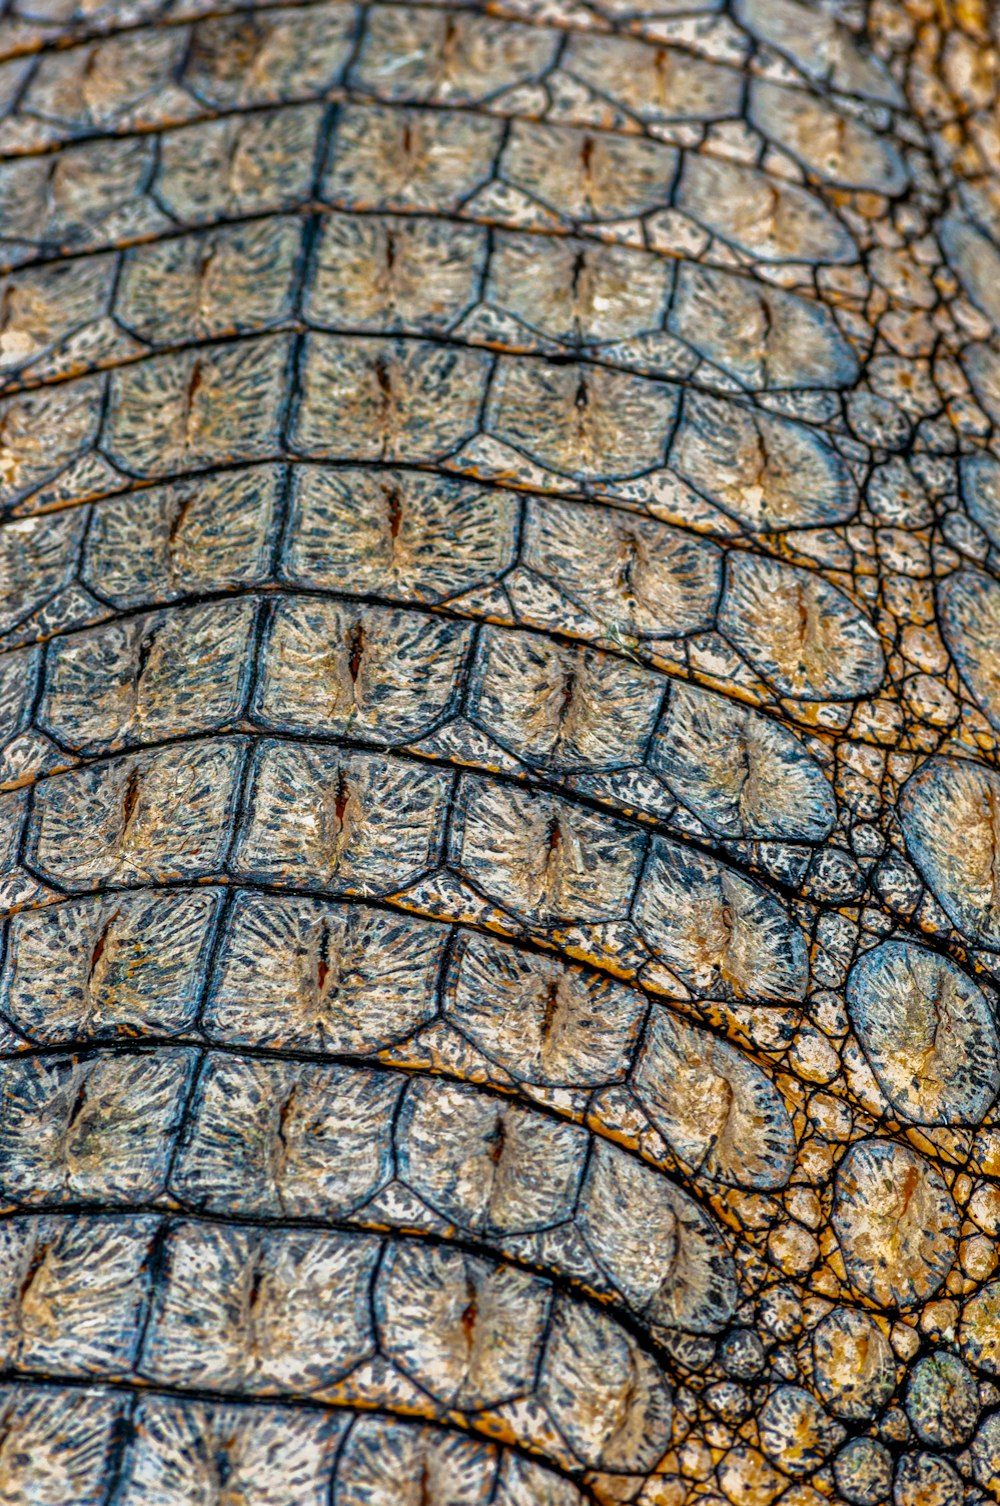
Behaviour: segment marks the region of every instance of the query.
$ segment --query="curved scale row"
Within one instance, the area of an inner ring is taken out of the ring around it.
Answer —
[[[98,256],[43,263],[8,276],[3,284],[10,307],[0,357],[0,371],[9,389],[27,382],[59,380],[78,372],[82,350],[88,365],[116,365],[169,346],[266,331],[300,318],[310,327],[344,333],[438,337],[500,349],[581,355],[603,365],[685,378],[696,372],[709,386],[726,374],[752,390],[835,390],[849,385],[859,372],[855,349],[823,302],[778,288],[749,273],[681,261],[677,268],[656,252],[591,239],[500,230],[432,215],[348,214],[330,210],[319,217],[314,243],[306,215],[281,215],[169,236]],[[303,260],[308,264],[300,299],[297,294]]]
[[[469,765],[497,763],[509,773],[534,774],[665,817],[679,800],[717,837],[809,841],[827,836],[836,815],[832,792],[821,768],[792,733],[760,714],[691,685],[677,684],[627,661],[540,636],[487,626],[476,636],[471,626],[428,614],[319,597],[278,596],[261,620],[253,598],[136,615],[87,632],[57,637],[41,660],[28,650],[0,658],[0,676],[11,675],[5,730],[11,738],[35,726],[75,760],[172,736],[205,733],[252,722],[262,729],[313,737],[341,736],[380,746],[406,748]],[[59,766],[53,750],[42,767]],[[45,674],[39,698],[37,674]]]
[[[317,160],[322,164],[318,197],[333,207],[350,210],[453,214],[503,225],[560,233],[600,233],[604,226],[648,220],[669,210],[679,169],[676,203],[692,223],[761,264],[808,260],[837,265],[860,260],[859,246],[844,222],[816,191],[724,156],[678,149],[658,139],[586,125],[568,125],[425,105],[366,103],[355,89],[331,117],[322,103],[297,103],[168,125],[160,134],[100,135],[63,145],[55,178],[45,155],[14,156],[0,163],[0,201],[5,215],[0,257],[14,267],[60,251],[102,251],[112,244],[245,215],[282,213],[313,199]],[[886,150],[882,141],[858,125],[850,170],[857,172]],[[87,211],[68,187],[82,182],[87,190]]]
[[[93,466],[114,466],[120,477],[150,480],[221,464],[247,464],[280,454],[286,446],[301,457],[339,461],[444,465],[478,474],[520,454],[554,490],[610,490],[628,497],[626,484],[643,477],[649,495],[687,482],[721,519],[717,531],[758,533],[841,523],[856,516],[859,490],[835,443],[813,427],[754,408],[749,402],[688,391],[682,403],[678,384],[587,360],[552,366],[533,354],[498,354],[467,344],[391,334],[370,335],[310,332],[299,352],[291,334],[262,332],[230,343],[195,344],[117,365],[107,377],[97,374],[44,385],[2,400],[6,461],[0,508],[10,512],[94,450]],[[297,372],[294,411],[285,413],[293,356]],[[149,412],[154,389],[162,400]],[[533,412],[543,426],[530,427]]]
[[[17,1041],[52,1046],[141,1037],[201,1037],[218,1047],[377,1057],[406,1066],[422,1066],[543,1099],[556,1087],[560,1113],[620,1139],[613,1101],[601,1104],[605,1089],[632,1089],[634,1108],[659,1135],[639,1144],[645,1156],[729,1185],[774,1188],[787,1182],[795,1149],[791,1123],[779,1096],[761,1071],[736,1050],[677,1018],[624,983],[549,956],[519,950],[500,940],[368,907],[246,892],[235,895],[220,930],[221,893],[198,889],[70,901],[13,918],[2,996],[14,1051]],[[78,1117],[75,1089],[60,1090],[59,1103]],[[483,1100],[487,1139],[499,1109]]]
[[[554,1294],[548,1282],[493,1260],[470,1257],[460,1250],[322,1229],[188,1221],[152,1215],[17,1216],[0,1229],[1,1335],[5,1367],[27,1380],[40,1372],[67,1378],[138,1379],[178,1391],[264,1398],[297,1397],[395,1407],[432,1419],[455,1418],[482,1435],[497,1434],[567,1469],[604,1468],[620,1473],[653,1469],[671,1441],[672,1388],[657,1365],[607,1314]],[[593,1399],[586,1409],[576,1404],[584,1386]],[[151,1280],[154,1249],[161,1275]]]
[[[633,933],[633,972],[655,958],[674,974],[674,992],[798,1001],[805,995],[807,944],[798,922],[768,890],[713,857],[607,818],[579,803],[392,755],[358,752],[334,743],[262,739],[220,738],[192,741],[100,761],[42,780],[36,787],[22,860],[40,881],[78,892],[106,883],[162,882],[234,874],[283,886],[366,896],[419,898],[437,869],[452,872],[478,913],[480,896],[502,910],[516,929],[557,939],[580,933],[573,946],[592,956],[601,925],[614,921]],[[17,793],[2,798],[12,834],[21,821]],[[395,792],[391,813],[382,802],[390,787]]]
[[[688,46],[667,46],[635,36],[608,37],[532,24],[456,9],[323,3],[301,14],[296,7],[259,7],[253,19],[220,14],[161,30],[134,31],[53,51],[15,72],[20,88],[0,127],[0,148],[9,153],[37,151],[99,131],[122,132],[183,124],[212,111],[241,110],[324,94],[340,84],[362,95],[390,102],[471,107],[504,115],[548,108],[558,118],[627,129],[650,123],[708,123],[743,116],[743,80],[736,69],[700,56]],[[827,117],[841,121],[846,141],[837,157],[804,153],[804,162],[822,181],[901,190],[906,180],[897,156],[863,125],[815,100],[784,113],[768,94],[751,102],[751,118],[768,138],[784,143],[798,125],[820,140],[834,131]],[[579,97],[581,88],[605,100],[604,119],[596,122]]]
[[[75,1506],[105,1506],[108,1466],[119,1461],[117,1496],[124,1506],[187,1506],[210,1498],[222,1481],[232,1506],[277,1506],[294,1489],[297,1506],[382,1506],[417,1505],[422,1487],[459,1506],[577,1506],[588,1498],[571,1480],[518,1452],[448,1430],[387,1415],[358,1415],[347,1408],[290,1406],[195,1400],[95,1386],[80,1388],[22,1385],[5,1387],[0,1397],[4,1426],[0,1457],[0,1475],[13,1506],[29,1506],[31,1485],[18,1478],[18,1459],[32,1458],[36,1482],[43,1482],[52,1500],[73,1501]]]
[[[583,1130],[469,1086],[321,1063],[256,1060],[179,1048],[170,1051],[7,1062],[2,1071],[4,1195],[19,1206],[87,1203],[105,1208],[170,1204],[215,1216],[336,1222],[362,1228],[391,1227],[464,1238],[587,1285],[621,1307],[655,1337],[671,1330],[711,1334],[725,1327],[736,1305],[735,1271],[719,1229],[688,1194],[606,1141],[594,1140]],[[641,1234],[624,1215],[623,1193],[642,1199],[646,1222]]]
[[[642,657],[688,675],[703,664],[713,683],[785,708],[797,701],[845,701],[876,691],[884,681],[885,658],[872,624],[846,594],[816,573],[746,549],[733,554],[725,567],[716,542],[657,520],[605,505],[535,497],[417,471],[302,465],[292,470],[291,518],[280,561],[272,565],[277,513],[284,493],[280,468],[259,467],[110,498],[92,509],[93,523],[83,540],[87,516],[42,517],[0,527],[0,556],[15,585],[0,625],[16,643],[110,616],[112,608],[94,600],[95,590],[120,610],[274,582],[299,589],[373,596],[403,605],[436,604],[461,614],[593,642],[623,657]],[[138,533],[143,545],[128,550]]]

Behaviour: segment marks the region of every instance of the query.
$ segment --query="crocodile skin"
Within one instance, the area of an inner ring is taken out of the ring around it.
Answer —
[[[492,0],[488,6],[318,1],[237,9],[221,0],[7,0],[0,20],[0,1502],[14,1506],[968,1506],[1000,1498],[1000,23],[979,0]]]

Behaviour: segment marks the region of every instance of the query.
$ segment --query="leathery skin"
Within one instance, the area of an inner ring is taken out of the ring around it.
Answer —
[[[1000,754],[1000,22],[983,0],[497,0],[487,6],[320,1],[235,8],[224,0],[7,0],[0,20],[0,1501],[15,1506],[957,1506],[1000,1499]]]

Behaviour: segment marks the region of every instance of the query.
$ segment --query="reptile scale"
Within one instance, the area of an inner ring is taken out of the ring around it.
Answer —
[[[488,6],[316,0],[235,8],[224,0],[6,0],[0,16],[0,1498],[9,1506],[967,1506],[1000,1496],[1000,11],[977,0],[492,0]]]

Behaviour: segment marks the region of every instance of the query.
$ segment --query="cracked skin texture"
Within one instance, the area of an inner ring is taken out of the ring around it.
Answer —
[[[840,1506],[957,1506],[1000,1499],[1000,884],[1000,326],[1000,33],[978,0],[666,0],[499,0],[487,7],[321,0],[233,9],[223,0],[8,0],[0,19],[0,1497],[14,1506]]]

